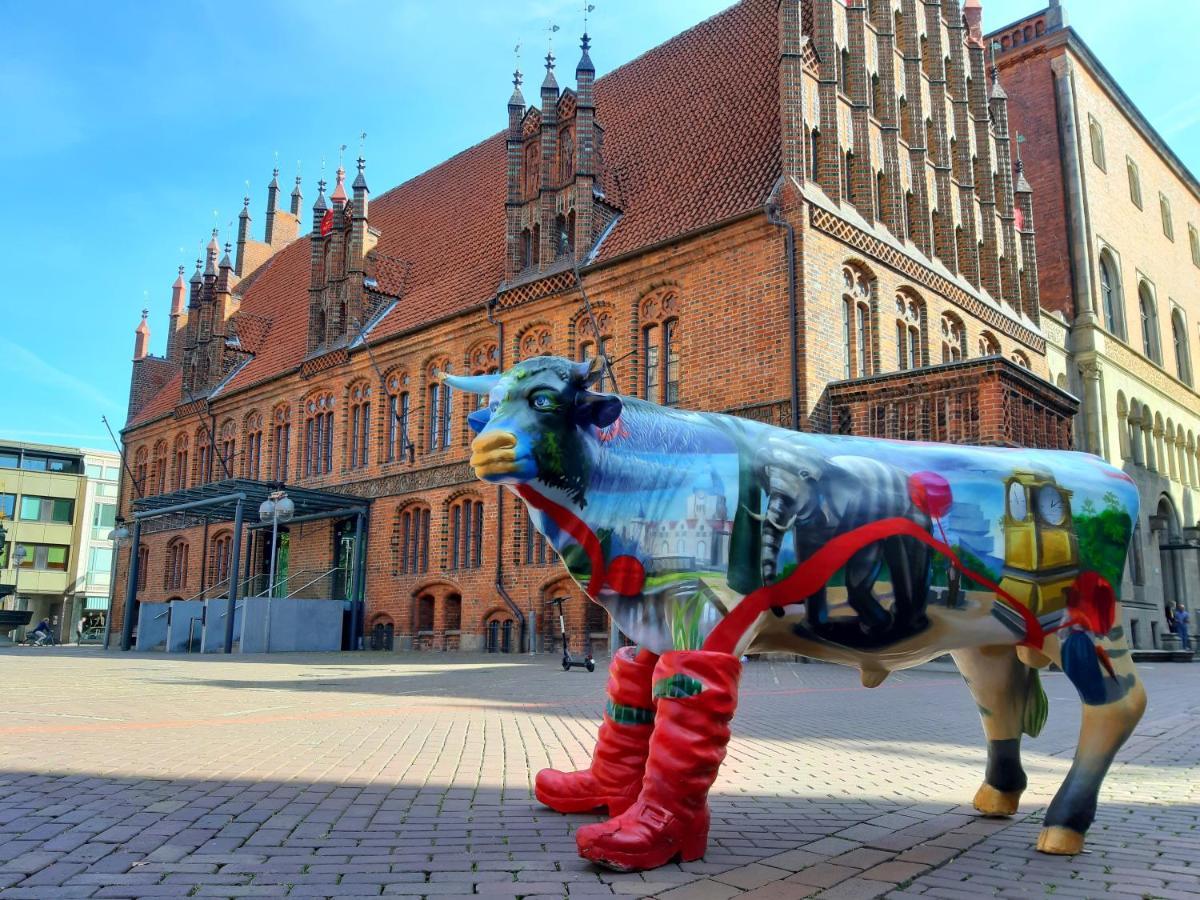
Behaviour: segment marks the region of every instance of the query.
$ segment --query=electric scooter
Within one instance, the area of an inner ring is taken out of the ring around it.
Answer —
[[[561,663],[564,671],[568,671],[574,667],[585,668],[589,672],[594,672],[595,663],[590,651],[585,651],[584,657],[576,658],[571,655],[568,648],[568,639],[565,627],[564,605],[566,597],[552,598],[548,603],[557,605],[562,640],[563,654]]]

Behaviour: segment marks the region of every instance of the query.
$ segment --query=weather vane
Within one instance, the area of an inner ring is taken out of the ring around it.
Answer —
[[[367,138],[367,132],[363,131],[359,135],[360,141],[360,156],[365,155],[365,142]]]
[[[584,21],[584,31],[586,35],[588,25],[588,15],[595,10],[595,4],[585,3],[584,8],[584,13],[583,17]]]
[[[552,49],[553,35],[561,29],[557,24],[551,23],[547,26],[548,38],[548,45],[549,55],[552,55]]]

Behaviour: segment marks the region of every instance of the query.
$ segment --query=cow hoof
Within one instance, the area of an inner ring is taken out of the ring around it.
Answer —
[[[1014,815],[1018,808],[1021,795],[1020,791],[1004,792],[984,782],[979,788],[974,798],[973,804],[976,810],[986,817],[1010,817]]]
[[[883,683],[890,673],[885,670],[864,668],[860,670],[861,683],[865,688],[874,688]]]
[[[1063,826],[1047,826],[1040,832],[1036,850],[1051,855],[1075,855],[1083,851],[1084,835]]]

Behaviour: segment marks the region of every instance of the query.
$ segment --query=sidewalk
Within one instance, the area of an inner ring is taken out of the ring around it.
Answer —
[[[1035,854],[1037,818],[1068,768],[1080,709],[1073,689],[1060,674],[1045,676],[1052,716],[1044,734],[1024,752],[1031,784],[1018,819],[980,820],[967,805],[984,772],[984,742],[975,707],[959,676],[944,663],[896,674],[875,691],[861,688],[855,671],[833,666],[754,661],[746,666],[729,755],[712,794],[713,824],[708,855],[700,862],[623,875],[596,869],[577,858],[573,830],[598,816],[552,814],[531,797],[532,774],[547,764],[562,768],[587,764],[603,699],[604,673],[562,672],[553,657],[351,654],[216,658],[81,653],[71,650],[0,651],[0,671],[21,693],[8,695],[0,728],[0,898],[113,897],[556,897],[639,896],[703,898],[1070,896],[1200,897],[1200,801],[1194,775],[1200,763],[1200,705],[1192,666],[1142,665],[1151,701],[1146,718],[1109,776],[1087,854],[1070,860]],[[41,713],[31,713],[27,697],[51,697]]]

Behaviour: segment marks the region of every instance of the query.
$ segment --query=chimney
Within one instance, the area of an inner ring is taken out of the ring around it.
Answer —
[[[135,337],[134,360],[141,360],[148,356],[149,352],[150,330],[147,322],[149,310],[143,308],[140,322],[135,331]]]
[[[166,356],[174,365],[180,365],[182,360],[184,336],[187,324],[187,298],[188,284],[184,277],[184,268],[181,264],[178,270],[178,275],[172,287],[172,296],[170,318],[170,329],[168,333]]]

